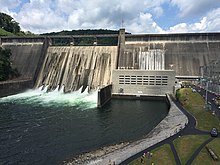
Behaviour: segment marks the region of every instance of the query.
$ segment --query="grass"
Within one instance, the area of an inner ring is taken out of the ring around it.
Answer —
[[[11,36],[15,34],[8,32],[1,28],[0,29],[0,36]]]
[[[205,111],[204,106],[206,101],[196,92],[192,92],[191,88],[182,88],[178,91],[177,95],[184,108],[196,118],[197,123],[196,128],[202,130],[210,131],[212,127],[216,127],[220,131],[219,119],[215,116],[212,115],[210,111]],[[185,164],[188,160],[193,154],[200,145],[211,137],[207,135],[186,135],[174,140],[174,145],[179,156],[181,164]],[[166,144],[153,150],[153,156],[151,160],[148,160],[146,157],[143,164],[151,164],[152,160],[155,164],[161,165],[166,164],[172,165],[176,163],[172,152],[169,145]],[[208,165],[206,164],[220,165],[220,161],[215,163],[210,157],[205,148],[204,148],[192,164],[197,165]],[[220,139],[216,139],[207,145],[215,151],[218,156],[220,156]],[[141,158],[138,158],[130,163],[129,165],[141,165]]]
[[[176,164],[175,161],[174,157],[169,144],[166,144],[162,145],[162,146],[155,149],[151,151],[153,154],[152,158],[148,159],[147,156],[144,158],[144,162],[142,164],[147,165],[151,164],[152,160],[154,163],[154,164],[159,165],[163,165],[165,164],[170,165],[174,165]],[[135,160],[130,163],[129,165],[141,165],[141,159],[142,158],[139,158]]]
[[[212,127],[215,127],[219,129],[220,131],[220,124],[219,120],[216,116],[212,115],[211,111],[206,111],[204,108],[205,104],[205,100],[203,99],[201,95],[196,92],[192,92],[191,88],[181,88],[178,92],[179,99],[185,109],[189,112],[195,117],[197,121],[196,128],[202,130],[210,131]]]
[[[220,160],[218,161],[214,161],[209,154],[205,148],[204,147],[196,158],[192,163],[192,165],[218,165],[220,164]],[[214,140],[210,142],[207,146],[211,148],[218,157],[220,158],[220,139],[214,139]]]
[[[209,137],[210,136],[193,135],[186,135],[188,136],[183,136],[179,138],[174,140],[174,145],[179,156],[181,163],[181,164],[185,164],[192,155],[201,144],[206,141]]]

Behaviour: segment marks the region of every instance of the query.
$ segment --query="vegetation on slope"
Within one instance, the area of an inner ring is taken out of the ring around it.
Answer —
[[[117,34],[119,33],[118,30],[114,30],[100,29],[89,29],[85,30],[78,30],[66,31],[66,30],[59,32],[45,33],[41,35],[44,35],[80,35],[92,35],[109,34]],[[117,45],[118,41],[118,38],[116,37],[107,37],[109,38],[104,37],[98,38],[75,38],[74,41],[74,45],[93,45],[95,41],[96,43],[97,41],[97,45]],[[52,44],[57,45],[68,45],[71,41],[72,40],[65,39],[59,40],[61,39],[58,39]]]
[[[74,38],[74,42],[71,38],[64,38],[58,39],[60,38],[54,39],[53,40],[53,45],[71,45],[73,42],[74,44],[75,45],[92,45],[95,43],[97,43],[97,45],[109,45],[109,46],[113,45],[117,45],[118,41],[118,37],[101,37],[97,38],[92,37],[88,38]],[[28,31],[29,32],[25,32],[21,31],[21,29],[18,22],[17,22],[10,16],[4,13],[0,13],[0,36],[11,36],[15,35],[16,36],[32,36],[36,35],[32,33]],[[40,34],[44,36],[47,35],[47,36],[54,35],[91,35],[110,34],[118,34],[118,30],[97,29],[88,29],[86,30],[74,30],[70,31],[64,30],[59,32],[55,32]]]
[[[0,36],[31,36],[29,35],[33,36],[34,34],[28,31],[29,32],[25,32],[21,31],[21,29],[18,22],[17,22],[10,16],[4,13],[1,13],[0,11]]]
[[[0,29],[0,36],[13,36],[13,33],[7,31],[1,28]]]
[[[5,30],[5,31],[10,32],[15,34],[20,32],[20,28],[19,23],[18,23],[10,16],[4,13],[0,13],[0,27]]]

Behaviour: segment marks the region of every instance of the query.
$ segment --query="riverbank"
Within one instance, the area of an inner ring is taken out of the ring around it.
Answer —
[[[188,119],[178,108],[172,101],[172,99],[167,94],[167,97],[170,103],[170,109],[168,114],[151,132],[142,139],[134,142],[129,143],[125,145],[119,145],[119,146],[115,148],[110,146],[110,148],[108,147],[92,152],[79,156],[78,157],[73,159],[73,161],[68,162],[64,162],[64,164],[69,165],[75,165],[77,161],[78,165],[86,164],[93,165],[98,165],[109,164],[109,162],[114,162],[117,164],[119,164],[130,157],[143,150],[177,133],[188,123]],[[95,154],[95,153],[99,153],[100,154]],[[111,150],[109,149],[112,148]]]

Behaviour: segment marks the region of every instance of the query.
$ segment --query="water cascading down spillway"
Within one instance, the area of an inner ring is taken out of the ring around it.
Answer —
[[[67,46],[63,47],[49,47],[43,64],[36,83],[35,86],[37,88],[43,85],[48,86],[48,90],[53,90],[57,88],[57,86],[62,87],[60,86],[65,86],[65,92],[71,92],[77,90],[83,85],[83,92],[88,85],[90,89],[96,89],[99,87],[107,85],[111,83],[111,78],[112,70],[116,68],[117,46]]]
[[[164,56],[165,52],[164,50],[156,49],[155,50],[143,51],[145,52],[140,51],[139,54],[139,69],[144,70],[164,70],[165,68],[165,64],[164,60],[165,62]]]

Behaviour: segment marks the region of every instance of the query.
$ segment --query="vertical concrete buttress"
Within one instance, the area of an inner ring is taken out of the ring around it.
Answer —
[[[41,69],[47,53],[47,50],[50,44],[50,39],[46,37],[44,40],[43,45],[42,47],[40,56],[37,66],[33,79],[34,85],[36,82]]]
[[[125,67],[125,56],[124,52],[125,48],[125,29],[120,29],[119,31],[118,46],[118,57],[117,68],[124,67]]]

